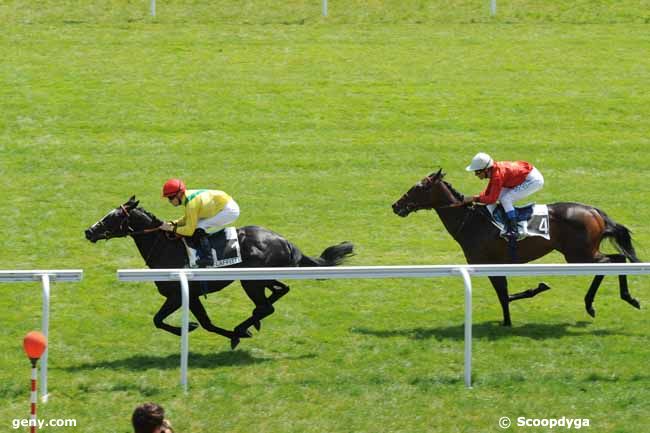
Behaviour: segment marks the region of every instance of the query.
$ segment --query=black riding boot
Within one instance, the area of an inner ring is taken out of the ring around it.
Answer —
[[[516,246],[518,238],[518,222],[514,219],[508,219],[506,225],[506,237],[508,241],[509,250],[511,258],[511,260],[513,263],[517,261],[516,254]]]
[[[194,244],[197,249],[198,257],[196,263],[201,268],[210,267],[214,265],[212,253],[212,249],[207,233],[202,229],[196,229],[193,236]]]

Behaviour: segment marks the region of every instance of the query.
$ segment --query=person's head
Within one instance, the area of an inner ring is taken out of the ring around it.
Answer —
[[[491,171],[492,166],[493,167],[494,163],[493,159],[486,153],[480,152],[475,155],[472,160],[469,166],[465,167],[467,171],[473,171],[475,175],[481,179],[486,179],[484,178],[490,177]]]
[[[182,202],[185,192],[186,188],[184,182],[179,179],[174,178],[167,180],[163,186],[162,196],[168,199],[170,203],[174,206],[179,206]]]
[[[161,405],[153,403],[145,403],[135,408],[132,417],[132,422],[134,433],[173,433],[170,423],[165,418],[165,412]]]

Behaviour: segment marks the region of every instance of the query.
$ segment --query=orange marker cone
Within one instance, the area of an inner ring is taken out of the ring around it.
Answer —
[[[37,377],[37,371],[36,364],[46,349],[47,347],[47,339],[41,332],[35,331],[31,331],[24,337],[23,344],[24,349],[32,364],[31,381],[31,406],[30,429],[30,433],[35,433],[37,424],[36,413],[37,391],[36,381]]]

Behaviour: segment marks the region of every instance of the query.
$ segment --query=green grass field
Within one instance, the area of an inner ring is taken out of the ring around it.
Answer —
[[[84,239],[83,230],[135,193],[145,208],[168,220],[180,212],[159,198],[161,185],[168,177],[181,176],[192,187],[215,187],[232,193],[243,209],[238,225],[259,224],[285,235],[309,255],[318,255],[328,245],[350,239],[358,252],[349,265],[454,264],[465,259],[434,213],[422,212],[402,220],[393,214],[389,205],[423,176],[442,167],[455,187],[464,193],[478,193],[485,185],[463,169],[476,151],[488,151],[497,159],[529,159],[545,174],[546,187],[534,196],[538,202],[577,201],[598,206],[631,229],[640,259],[650,260],[650,239],[647,176],[650,165],[649,1],[499,1],[499,15],[491,19],[487,2],[364,1],[347,4],[330,0],[330,17],[321,17],[319,1],[260,2],[159,1],[157,19],[148,16],[148,1],[30,2],[0,1],[0,172],[3,180],[1,269],[83,268],[84,282],[53,284],[50,332],[50,403],[38,407],[41,419],[76,418],[77,428],[49,428],[44,432],[130,432],[129,417],[136,404],[152,400],[164,405],[178,432],[346,433],[351,432],[498,432],[498,418],[589,418],[592,433],[638,433],[646,430],[650,384],[646,366],[650,355],[649,278],[630,277],[630,290],[643,304],[639,312],[619,299],[616,278],[606,278],[596,299],[597,319],[585,314],[583,300],[590,277],[547,278],[552,291],[511,305],[513,329],[500,328],[501,310],[487,279],[474,280],[474,389],[463,386],[463,292],[461,279],[297,281],[258,334],[230,352],[229,341],[199,329],[190,336],[190,394],[179,389],[179,339],[155,328],[151,319],[164,300],[150,283],[117,283],[115,269],[145,266],[131,240],[118,239],[93,245]],[[37,283],[0,286],[0,431],[12,431],[12,419],[28,418],[29,365],[20,347],[24,333],[40,327],[41,294]],[[237,283],[203,301],[215,324],[230,328],[248,316],[252,306]],[[537,285],[535,278],[514,278],[510,288],[517,291]],[[543,427],[511,427],[510,432],[547,432]],[[547,263],[563,262],[557,253],[542,259]]]

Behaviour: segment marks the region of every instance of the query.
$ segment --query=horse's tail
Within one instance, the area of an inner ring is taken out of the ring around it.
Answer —
[[[609,238],[617,250],[622,254],[631,262],[636,263],[641,262],[637,256],[634,248],[632,244],[631,231],[626,227],[613,221],[609,216],[599,209],[596,209],[604,220],[606,225],[603,235],[603,238]]]
[[[343,243],[326,248],[318,258],[310,257],[303,254],[299,262],[299,266],[316,266],[320,267],[325,266],[337,266],[344,262],[349,256],[353,255],[353,244],[349,242],[341,242]]]

